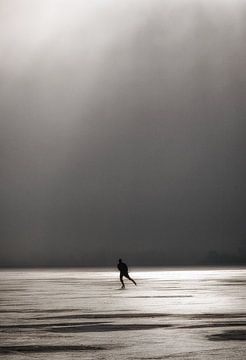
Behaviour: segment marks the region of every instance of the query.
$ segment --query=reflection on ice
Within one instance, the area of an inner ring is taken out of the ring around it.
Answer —
[[[4,359],[21,360],[24,354],[33,354],[39,359],[50,359],[81,359],[83,351],[83,359],[147,359],[154,358],[211,359],[211,357],[238,359],[245,350],[246,318],[245,306],[246,290],[246,269],[155,269],[143,268],[131,272],[138,284],[137,288],[126,280],[126,290],[121,290],[117,272],[105,269],[68,270],[0,271],[0,336],[1,340],[0,358]]]

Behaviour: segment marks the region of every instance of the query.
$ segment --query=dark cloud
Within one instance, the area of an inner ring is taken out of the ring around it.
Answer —
[[[44,1],[38,4],[25,0],[21,3],[1,1],[0,39],[2,51],[0,65],[1,123],[0,127],[1,149],[1,216],[0,220],[1,242],[0,265],[110,265],[120,256],[136,264],[174,264],[199,263],[210,250],[235,255],[245,238],[245,153],[246,77],[245,72],[246,40],[246,6],[242,0],[234,2],[217,0],[211,4],[201,0],[173,1],[169,3],[144,1],[127,1],[117,6],[113,1],[73,2]]]

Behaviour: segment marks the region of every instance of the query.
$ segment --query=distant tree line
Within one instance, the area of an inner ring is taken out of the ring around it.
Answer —
[[[207,254],[204,260],[204,264],[209,265],[246,265],[246,246],[241,246],[243,247],[239,247],[237,253],[218,252],[217,250],[210,250]]]

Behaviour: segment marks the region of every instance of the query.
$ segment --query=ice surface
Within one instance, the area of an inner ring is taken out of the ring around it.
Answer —
[[[16,360],[25,359],[65,360],[70,359],[207,359],[246,359],[246,269],[158,269],[146,268],[132,270],[131,275],[137,282],[137,288],[126,279],[126,290],[121,290],[117,272],[105,269],[81,270],[28,270],[0,271],[0,359]]]

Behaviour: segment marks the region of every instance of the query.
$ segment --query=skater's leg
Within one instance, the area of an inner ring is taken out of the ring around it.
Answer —
[[[137,285],[135,281],[128,275],[130,274],[125,274],[124,276],[134,283],[136,285]]]
[[[122,286],[122,288],[126,288],[125,287],[123,280],[123,274],[120,274],[120,279]]]

